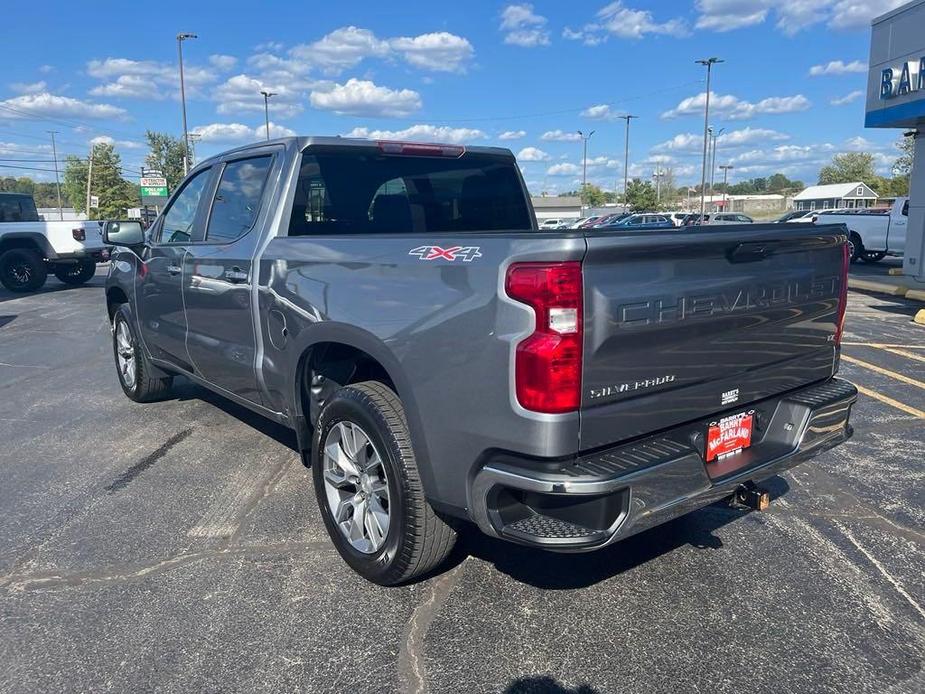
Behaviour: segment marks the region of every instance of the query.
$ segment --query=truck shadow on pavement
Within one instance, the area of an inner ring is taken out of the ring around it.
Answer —
[[[503,694],[598,694],[599,690],[586,684],[580,684],[573,688],[563,685],[551,676],[533,676],[520,678],[511,683],[503,690]]]
[[[551,590],[564,590],[585,588],[614,577],[687,545],[700,550],[720,550],[724,543],[715,533],[719,529],[748,515],[752,510],[731,507],[724,502],[718,502],[616,543],[609,547],[594,552],[563,554],[527,547],[488,537],[472,526],[465,526],[460,533],[460,541],[450,560],[450,567],[471,556],[493,564],[497,570],[520,582],[539,588]],[[786,480],[778,476],[765,481],[762,485],[774,499],[786,494],[790,488]]]

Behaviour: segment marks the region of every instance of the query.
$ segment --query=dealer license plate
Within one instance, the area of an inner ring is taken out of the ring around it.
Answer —
[[[708,463],[748,448],[751,444],[753,428],[754,411],[740,413],[726,417],[710,424],[708,429],[705,459]]]

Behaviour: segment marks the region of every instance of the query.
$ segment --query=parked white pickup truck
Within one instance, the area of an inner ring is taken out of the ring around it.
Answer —
[[[97,263],[108,259],[108,251],[102,242],[101,225],[98,221],[44,221],[39,217],[32,196],[18,193],[0,193],[0,284],[10,291],[19,292],[36,291],[44,285],[49,271],[66,284],[79,285],[93,277]]]
[[[825,224],[842,223],[846,225],[849,231],[849,246],[852,263],[861,260],[868,262],[878,262],[888,255],[902,255],[905,247],[909,203],[907,197],[898,197],[889,211],[859,208],[851,211],[820,212],[814,219],[815,223]]]

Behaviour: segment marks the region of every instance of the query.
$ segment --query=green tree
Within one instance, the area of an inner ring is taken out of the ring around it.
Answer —
[[[92,152],[93,166],[90,190],[91,195],[99,198],[99,207],[89,210],[88,217],[111,218],[125,217],[127,208],[139,205],[138,187],[122,178],[120,157],[111,144],[101,142],[94,145]],[[62,189],[77,212],[86,212],[87,177],[89,168],[87,160],[71,156],[67,158],[63,179]]]
[[[589,183],[584,185],[581,192],[582,205],[588,207],[596,207],[602,205],[606,202],[606,194],[597,186]]]
[[[826,184],[847,183],[859,181],[863,182],[869,186],[874,187],[879,180],[874,168],[874,160],[871,154],[863,152],[848,152],[834,156],[831,164],[823,167],[819,174],[819,184]]]
[[[625,202],[633,212],[639,212],[653,210],[656,208],[657,202],[656,190],[651,183],[647,181],[643,182],[638,177],[628,182],[625,198]]]
[[[166,177],[169,190],[174,191],[184,177],[183,170],[183,161],[185,150],[182,140],[165,133],[161,133],[148,130],[145,135],[149,150],[145,158],[145,167],[159,171]]]

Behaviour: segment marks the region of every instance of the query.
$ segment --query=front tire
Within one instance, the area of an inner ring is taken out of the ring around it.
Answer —
[[[848,239],[850,258],[850,262],[855,263],[862,258],[865,252],[861,237],[857,233],[852,231],[849,235],[849,241]]]
[[[163,377],[156,374],[155,368],[150,363],[137,337],[131,312],[127,304],[121,304],[116,312],[113,321],[113,351],[120,385],[126,396],[136,402],[149,402],[163,398],[169,390],[173,380],[172,376]]]
[[[0,282],[8,290],[14,292],[25,292],[36,291],[44,285],[47,277],[47,268],[42,257],[37,251],[27,248],[14,248],[0,255]]]
[[[336,548],[348,565],[367,580],[386,586],[402,583],[426,573],[444,561],[455,544],[456,532],[435,513],[425,498],[402,403],[394,392],[382,383],[367,381],[342,388],[334,393],[319,415],[312,446],[311,463],[316,496],[326,528]]]
[[[54,270],[54,274],[57,279],[63,283],[74,286],[83,284],[90,280],[95,274],[96,268],[96,263],[91,259],[82,259],[75,264],[61,265],[57,266]]]

